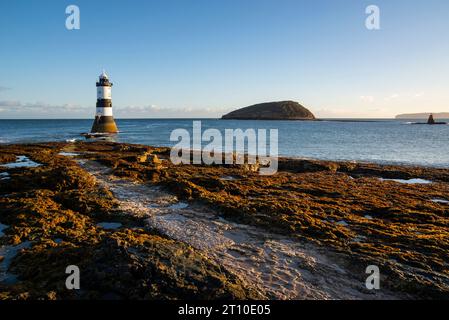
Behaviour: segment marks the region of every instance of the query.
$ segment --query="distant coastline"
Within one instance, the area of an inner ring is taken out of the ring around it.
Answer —
[[[427,120],[430,115],[432,114],[435,119],[449,119],[449,112],[431,113],[433,112],[426,112],[422,113],[414,113],[404,114],[400,114],[395,117],[395,119],[408,120],[422,119]]]

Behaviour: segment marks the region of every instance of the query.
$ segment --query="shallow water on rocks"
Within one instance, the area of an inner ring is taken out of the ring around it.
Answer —
[[[235,177],[231,176],[223,176],[225,177],[221,177],[220,180],[227,181],[239,180]]]
[[[428,180],[418,178],[408,179],[409,180],[403,179],[388,179],[380,178],[381,181],[391,181],[399,183],[408,184],[429,184],[433,182]]]
[[[24,156],[17,156],[15,162],[8,163],[4,164],[1,164],[0,166],[8,168],[17,168],[36,167],[40,166],[42,165],[31,160],[28,157]]]
[[[0,175],[0,180],[10,180],[10,176],[8,172],[1,172]]]
[[[435,203],[448,204],[449,202],[449,200],[441,199],[435,198],[437,199],[432,199],[431,201]]]
[[[343,226],[348,226],[348,223],[346,221],[342,220],[336,223],[337,224]]]
[[[219,265],[236,275],[249,286],[254,287],[269,299],[392,299],[401,297],[385,290],[368,292],[360,278],[366,278],[365,274],[356,277],[345,269],[341,260],[312,244],[306,244],[282,235],[273,233],[260,228],[233,222],[220,217],[217,212],[200,204],[179,202],[177,197],[155,186],[141,184],[133,181],[112,176],[108,168],[91,161],[79,161],[80,165],[94,176],[99,183],[111,190],[120,203],[120,211],[146,219],[148,228],[155,229],[173,239],[184,242],[203,252]]]
[[[67,152],[62,151],[62,153],[61,151],[58,155],[70,157],[74,157],[79,155],[79,153]]]
[[[12,245],[0,246],[0,256],[4,257],[0,264],[0,282],[6,284],[12,284],[17,282],[17,277],[13,274],[8,272],[8,269],[14,257],[23,249],[31,247],[31,242],[27,241],[15,246]]]
[[[177,202],[179,203],[175,203],[169,206],[168,209],[175,210],[179,210],[187,208],[189,206],[188,203],[182,202]]]
[[[121,223],[111,222],[101,222],[103,223],[99,223],[96,225],[104,229],[109,230],[114,230],[119,228],[123,226],[122,225]]]
[[[9,226],[5,225],[1,223],[0,224],[0,237],[4,236],[3,230],[7,229]]]

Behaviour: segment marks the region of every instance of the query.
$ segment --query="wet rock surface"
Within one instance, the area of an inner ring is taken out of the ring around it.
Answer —
[[[10,146],[1,146],[0,154],[24,154],[43,165],[38,167],[22,168],[7,168],[12,180],[0,183],[0,222],[8,226],[0,240],[2,256],[2,268],[0,272],[0,299],[198,299],[253,299],[261,297],[256,291],[243,285],[241,280],[212,262],[199,251],[185,244],[146,230],[142,219],[126,214],[110,191],[97,184],[96,179],[71,158],[57,153],[68,146],[56,143],[49,144]],[[65,286],[66,268],[70,265],[77,265],[81,271],[81,290],[67,290]],[[120,223],[121,227],[117,229],[104,228],[104,221]],[[23,243],[32,245],[23,247]]]
[[[168,149],[106,142],[84,143],[78,142],[0,146],[0,173],[7,173],[10,180],[0,180],[0,223],[8,226],[0,240],[1,247],[31,243],[31,247],[22,249],[13,257],[8,256],[7,272],[16,276],[14,283],[0,281],[0,298],[11,299],[42,298],[50,299],[125,298],[139,299],[218,298],[334,299],[343,298],[367,299],[374,298],[447,298],[449,294],[449,223],[448,211],[449,170],[415,167],[386,166],[364,163],[319,161],[296,159],[279,159],[279,173],[265,177],[243,166],[171,165]],[[65,267],[74,264],[82,270],[82,290],[69,291],[65,287]],[[374,292],[364,289],[367,265],[376,265],[380,267],[382,291]],[[16,161],[19,155],[41,165],[30,167],[6,167],[1,165]],[[433,183],[403,183],[380,179],[423,179]],[[104,228],[101,223],[114,223],[117,228]],[[244,272],[251,266],[256,268],[250,272]],[[211,237],[202,239],[197,234]]]
[[[111,170],[93,161],[82,162],[81,166],[96,177],[98,183],[112,191],[119,203],[119,207],[130,215],[144,218],[148,228],[175,240],[188,244],[208,256],[211,260],[239,277],[245,284],[254,288],[264,297],[272,299],[320,299],[399,298],[398,294],[385,290],[374,295],[366,292],[358,279],[339,268],[340,260],[320,253],[320,248],[311,244],[306,245],[290,238],[255,226],[237,223],[223,217],[215,210],[195,201],[183,202],[171,193],[158,186],[148,185],[131,180],[118,178],[111,174]]]

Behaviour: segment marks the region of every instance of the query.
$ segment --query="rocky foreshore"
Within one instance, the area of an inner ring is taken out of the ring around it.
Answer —
[[[280,158],[278,173],[272,176],[260,176],[256,166],[222,165],[173,165],[169,160],[170,149],[108,142],[54,143],[0,145],[0,299],[191,299],[354,298],[443,299],[449,297],[449,169],[442,169]],[[244,268],[259,258],[257,267],[280,271],[270,276],[277,283],[266,285],[263,273],[248,281]],[[381,290],[368,291],[365,287],[367,265],[378,265],[381,276]],[[81,290],[68,290],[65,285],[67,265],[77,265],[81,271]],[[211,211],[207,221],[197,213]],[[186,210],[182,216],[176,210]],[[301,248],[302,256],[294,249]],[[216,237],[207,238],[207,232]]]

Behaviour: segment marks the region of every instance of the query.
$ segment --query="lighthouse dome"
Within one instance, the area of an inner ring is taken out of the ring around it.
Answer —
[[[100,79],[108,79],[108,77],[105,71],[103,70],[102,74],[100,75]]]

